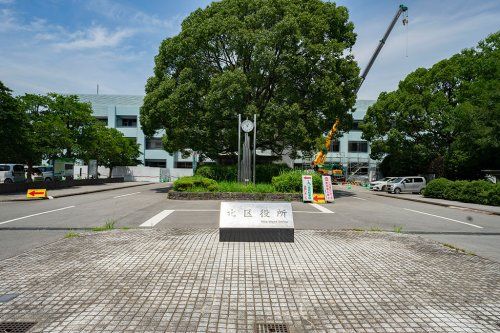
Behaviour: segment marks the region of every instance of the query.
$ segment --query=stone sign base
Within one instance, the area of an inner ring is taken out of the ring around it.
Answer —
[[[219,238],[219,242],[294,242],[294,233],[293,212],[291,204],[286,202],[221,202],[220,211]]]
[[[285,228],[281,229],[275,228],[260,229],[254,228],[219,228],[219,241],[222,242],[294,242],[294,229],[289,228]]]

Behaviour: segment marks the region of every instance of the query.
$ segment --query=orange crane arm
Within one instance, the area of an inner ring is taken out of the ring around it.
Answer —
[[[326,137],[325,146],[322,150],[317,153],[314,160],[312,164],[313,166],[322,165],[323,165],[326,159],[326,156],[330,147],[331,141],[334,135],[337,131],[337,128],[341,120],[337,119],[336,120],[334,124],[329,132]]]

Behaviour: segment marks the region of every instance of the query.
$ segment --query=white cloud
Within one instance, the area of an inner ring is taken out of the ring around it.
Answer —
[[[74,37],[67,41],[60,42],[55,44],[56,49],[61,50],[73,50],[108,47],[116,47],[124,40],[134,34],[134,31],[130,29],[118,29],[112,32],[101,26],[94,26],[85,31],[79,31],[72,34]]]
[[[180,24],[180,17],[175,16],[175,17],[167,19],[162,19],[157,16],[146,13],[135,8],[108,0],[91,0],[87,2],[87,9],[97,13],[103,16],[118,22],[122,21],[126,21],[128,22],[137,28],[141,28],[145,30],[149,30],[153,28],[174,29]]]
[[[15,3],[14,2],[14,0],[0,0],[0,4],[2,5]]]
[[[0,32],[4,32],[12,30],[17,28],[18,24],[15,18],[14,12],[11,10],[6,8],[2,8],[1,10],[0,8]]]

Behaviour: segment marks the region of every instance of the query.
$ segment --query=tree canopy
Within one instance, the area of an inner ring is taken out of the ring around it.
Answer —
[[[10,88],[9,90],[0,80],[0,162],[13,161],[17,161],[21,159],[20,152],[18,149],[18,142],[25,140],[27,133],[27,127],[26,129],[27,119],[26,115],[19,107],[18,100],[12,96]]]
[[[139,145],[125,137],[122,133],[115,129],[108,128],[93,117],[91,105],[80,101],[76,95],[61,95],[52,93],[45,95],[28,94],[18,97],[13,97],[10,90],[0,82],[0,136],[0,162],[10,162],[27,164],[29,168],[46,160],[50,160],[61,157],[85,160],[96,159],[98,164],[110,168],[121,165],[134,165],[141,164],[138,160],[140,153]]]
[[[97,160],[97,164],[104,166],[110,169],[109,177],[111,177],[113,168],[117,166],[134,166],[141,163],[138,159],[140,156],[140,148],[138,143],[127,138],[121,132],[114,128],[108,128],[99,122],[95,122],[94,126],[90,130],[86,139],[85,145],[86,149],[83,158],[88,161],[88,160],[93,159]]]
[[[382,167],[383,174],[394,175],[432,173],[442,176],[467,179],[480,177],[482,169],[500,169],[500,31],[489,36],[474,48],[464,50],[448,59],[442,60],[428,69],[422,68],[417,69],[400,82],[397,91],[381,93],[376,103],[369,108],[364,120],[363,137],[371,142],[371,157],[375,159],[383,158]]]
[[[157,130],[164,129],[164,148],[170,152],[192,149],[215,160],[222,154],[230,155],[237,151],[237,114],[241,113],[244,119],[257,113],[258,125],[257,146],[261,149],[270,149],[277,155],[288,149],[293,153],[299,150],[309,151],[314,148],[315,139],[329,129],[336,118],[340,118],[346,129],[352,119],[350,111],[355,102],[355,90],[359,83],[359,68],[349,51],[355,42],[354,24],[350,23],[347,8],[316,0],[223,0],[193,12],[183,21],[181,33],[163,41],[155,58],[154,74],[146,83],[146,94],[141,112],[141,124],[146,135],[152,136]]]

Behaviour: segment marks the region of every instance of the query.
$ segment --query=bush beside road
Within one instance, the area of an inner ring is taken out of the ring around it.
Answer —
[[[470,181],[466,181],[462,180],[458,181],[453,181],[443,178],[439,178],[430,182],[424,190],[423,193],[424,197],[449,200],[487,205],[500,206],[500,184],[494,184],[484,180]]]

